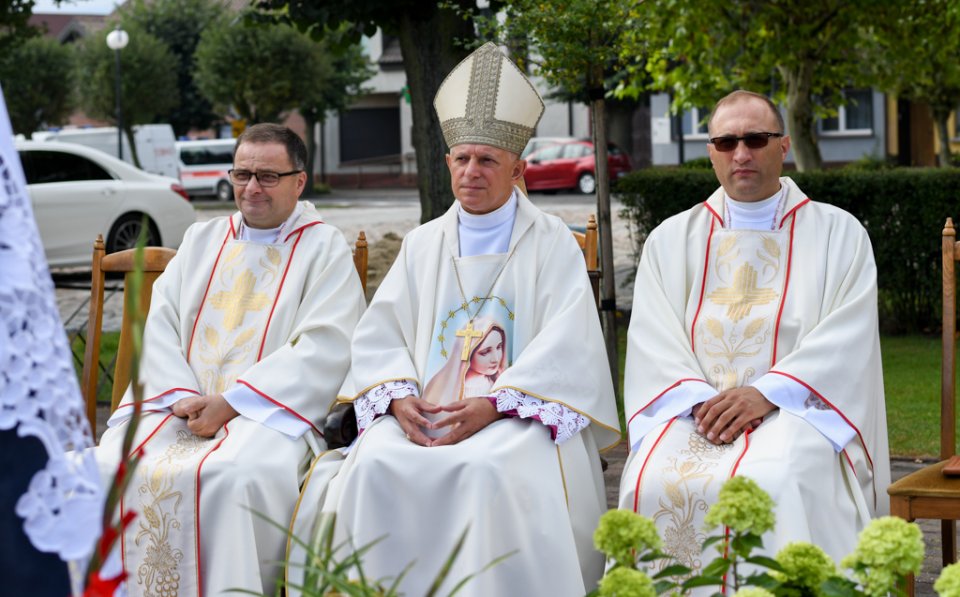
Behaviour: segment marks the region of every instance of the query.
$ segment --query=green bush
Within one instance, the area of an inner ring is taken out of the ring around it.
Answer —
[[[940,234],[946,217],[957,217],[960,204],[960,170],[904,168],[870,170],[846,169],[788,173],[811,199],[833,204],[851,213],[863,223],[871,238],[877,263],[881,326],[884,331],[893,333],[928,332],[939,327],[941,285],[940,264]],[[719,185],[713,172],[673,168],[651,168],[634,172],[618,180],[617,192],[624,206],[621,216],[628,219],[637,256],[648,233],[666,218],[705,200]]]

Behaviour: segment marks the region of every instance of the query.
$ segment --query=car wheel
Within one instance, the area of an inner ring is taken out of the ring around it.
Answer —
[[[224,180],[219,182],[217,186],[216,193],[217,198],[221,201],[231,201],[234,197],[233,192],[233,188],[232,184],[228,181]]]
[[[160,236],[155,223],[147,217],[140,214],[126,214],[117,220],[109,232],[106,247],[106,252],[111,253],[127,249],[135,248],[139,239],[145,218],[147,226],[146,241],[146,246],[160,246]]]
[[[593,194],[596,190],[596,181],[595,177],[592,173],[586,172],[581,174],[578,180],[577,186],[579,191],[584,194]]]

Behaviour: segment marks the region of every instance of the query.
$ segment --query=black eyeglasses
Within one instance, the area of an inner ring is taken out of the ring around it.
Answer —
[[[232,183],[240,186],[248,184],[252,178],[256,178],[260,186],[266,188],[274,187],[278,185],[282,177],[300,173],[303,170],[294,170],[287,172],[280,173],[268,171],[253,172],[248,170],[240,170],[230,169],[228,174]]]
[[[729,152],[735,150],[739,142],[742,140],[748,149],[758,149],[766,147],[771,137],[783,137],[784,133],[766,132],[758,132],[756,133],[751,133],[741,136],[722,136],[710,138],[709,142],[714,145],[716,150],[722,152]]]

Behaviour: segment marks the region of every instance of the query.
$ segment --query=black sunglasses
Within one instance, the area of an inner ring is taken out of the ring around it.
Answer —
[[[742,140],[748,149],[758,149],[766,147],[771,137],[783,137],[784,133],[766,132],[758,132],[756,133],[751,133],[741,136],[722,136],[710,138],[709,142],[714,145],[716,150],[722,152],[729,152],[735,150],[740,140]]]

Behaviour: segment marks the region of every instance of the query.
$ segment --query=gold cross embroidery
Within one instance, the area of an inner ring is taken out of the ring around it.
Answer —
[[[219,292],[211,298],[211,304],[213,308],[225,311],[223,326],[229,331],[237,328],[242,322],[247,311],[260,311],[269,304],[269,296],[263,293],[257,293],[253,292],[256,279],[252,271],[248,270],[242,273],[236,281],[232,290]]]
[[[467,325],[463,330],[459,330],[456,332],[456,336],[465,338],[463,349],[461,355],[461,361],[466,361],[468,360],[473,339],[483,337],[483,332],[476,330],[472,327],[472,321],[468,321]]]
[[[715,290],[707,297],[718,305],[729,305],[727,314],[735,323],[748,316],[753,306],[758,306],[769,302],[777,297],[777,293],[769,288],[758,288],[756,284],[758,273],[750,264],[745,263],[735,272],[733,286]]]

